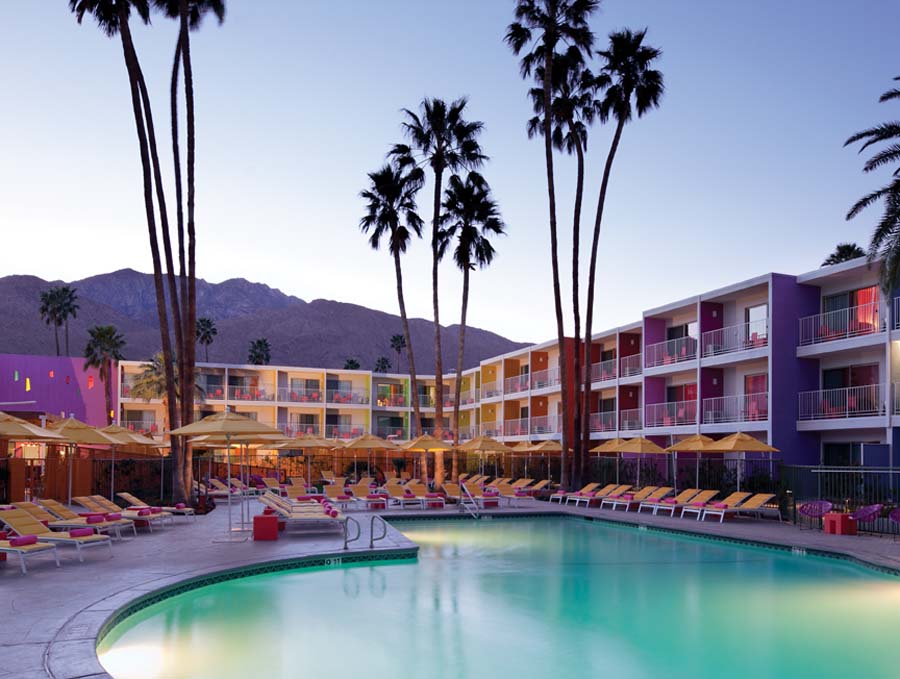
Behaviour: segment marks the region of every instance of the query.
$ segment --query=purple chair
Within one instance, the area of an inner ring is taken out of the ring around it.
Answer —
[[[870,523],[875,521],[880,516],[883,505],[881,504],[875,504],[862,507],[851,513],[850,517],[858,523]]]
[[[803,516],[817,521],[821,520],[823,516],[832,510],[833,504],[830,502],[822,500],[802,504],[798,511]]]
[[[891,522],[900,526],[900,507],[896,507],[889,513],[888,517]]]

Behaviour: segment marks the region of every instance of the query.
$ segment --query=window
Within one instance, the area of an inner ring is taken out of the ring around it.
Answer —
[[[697,386],[695,382],[690,384],[678,385],[667,387],[666,391],[667,397],[666,401],[670,403],[685,401],[695,401],[697,397]]]
[[[826,465],[839,466],[857,466],[861,465],[861,461],[862,443],[824,443],[822,450],[822,463]]]
[[[764,393],[768,391],[767,380],[767,374],[763,373],[762,374],[746,375],[744,377],[744,395]]]
[[[764,339],[767,337],[767,327],[768,305],[765,303],[745,308],[745,313],[746,335],[745,339],[748,343],[752,344]]]
[[[831,314],[826,321],[829,328],[832,332],[845,332],[850,331],[854,334],[861,334],[867,331],[877,331],[879,324],[878,320],[879,310],[879,293],[877,285],[823,297],[822,302],[823,312],[844,312]]]
[[[521,419],[527,419],[529,416],[529,408],[527,407],[522,407],[520,408],[519,417]]]
[[[599,412],[614,412],[616,409],[616,400],[613,396],[613,398],[605,398],[600,400],[599,405]]]
[[[616,356],[614,355],[616,354],[615,349],[605,350],[601,351],[601,355],[600,358],[601,362],[610,360],[614,360]]]
[[[822,388],[828,390],[879,384],[879,364],[862,365],[828,369],[822,371]]]

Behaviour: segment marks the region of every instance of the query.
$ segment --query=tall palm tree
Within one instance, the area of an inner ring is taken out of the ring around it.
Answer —
[[[400,371],[401,367],[401,356],[403,351],[406,347],[406,341],[403,334],[395,334],[391,336],[390,341],[391,349],[397,353],[397,370]]]
[[[383,374],[389,372],[392,368],[390,360],[385,356],[379,356],[376,361],[372,372]]]
[[[94,368],[98,370],[100,380],[104,387],[105,404],[107,424],[112,424],[112,400],[110,388],[110,379],[113,363],[123,359],[122,352],[126,343],[124,337],[111,325],[89,327],[89,340],[84,351],[84,369]]]
[[[822,266],[828,266],[848,261],[866,256],[866,252],[861,247],[855,243],[839,243],[831,254],[823,261]]]
[[[358,360],[351,357],[346,359],[343,368],[345,370],[360,370],[361,366]]]
[[[421,434],[421,415],[418,394],[415,362],[404,298],[401,257],[406,251],[413,236],[421,237],[423,222],[416,210],[416,195],[423,185],[424,174],[420,168],[387,164],[377,171],[368,174],[369,187],[361,192],[360,196],[366,201],[366,212],[359,224],[361,231],[369,236],[371,248],[379,250],[382,240],[387,240],[388,249],[394,261],[397,295],[403,333],[406,347],[412,394],[411,398],[414,411],[413,435]],[[427,473],[423,464],[423,476],[427,479]]]
[[[59,329],[63,323],[61,312],[61,308],[59,288],[52,288],[40,293],[40,304],[39,311],[42,319],[48,326],[52,326],[55,334],[55,339],[56,355],[60,357]]]
[[[653,67],[661,55],[661,50],[644,44],[647,29],[635,32],[625,29],[610,34],[608,48],[597,53],[602,62],[597,84],[604,92],[597,110],[602,121],[615,120],[616,127],[604,167],[599,193],[594,225],[589,267],[588,292],[584,341],[585,365],[589,365],[591,344],[597,254],[600,233],[610,176],[624,127],[635,115],[640,118],[659,105],[664,92],[664,75]],[[584,449],[589,445],[589,422],[590,372],[586,371],[583,380],[582,408],[584,413],[581,435]],[[587,456],[583,456],[578,471],[579,477],[584,474]]]
[[[167,398],[165,369],[163,357],[161,352],[157,352],[150,360],[141,367],[141,371],[135,379],[130,389],[130,397],[136,399],[141,399],[145,401],[158,400],[163,401],[164,423],[164,431],[169,429],[168,413],[165,407]],[[205,393],[201,388],[195,385],[195,398],[205,398]],[[180,382],[179,387],[176,391],[177,395],[181,398]],[[178,384],[178,378],[176,374],[176,381]]]
[[[172,274],[171,251],[166,210],[154,130],[146,85],[130,31],[129,20],[133,11],[143,23],[149,23],[149,0],[69,0],[69,7],[81,24],[86,14],[92,16],[99,27],[108,37],[120,36],[129,85],[142,169],[145,210],[150,247],[157,309],[167,382],[167,405],[170,423],[175,427],[179,424],[175,386],[174,360],[164,288],[162,268],[157,232],[154,198],[154,180],[169,273]],[[171,440],[172,454],[178,468],[183,468],[183,447],[179,436]],[[187,497],[182,475],[178,475],[173,492],[176,501]],[[169,276],[169,284],[173,308],[177,310],[177,291],[174,284],[174,276]],[[179,315],[173,314],[177,341],[181,333]]]
[[[462,299],[458,343],[453,419],[454,443],[459,444],[459,416],[470,273],[475,268],[483,269],[491,264],[496,252],[489,238],[505,234],[505,226],[488,184],[478,172],[470,171],[464,179],[455,174],[450,177],[443,204],[441,251],[446,250],[455,239],[454,260],[463,275]],[[458,476],[458,451],[454,448],[452,455],[451,478],[455,481]]]
[[[252,365],[269,365],[271,358],[271,346],[267,338],[259,338],[250,342],[247,362]]]
[[[213,319],[207,317],[203,317],[196,320],[196,341],[203,345],[205,349],[205,362],[209,362],[208,350],[217,335],[217,328]]]
[[[538,66],[544,66],[539,83],[543,92],[543,111],[552,111],[553,69],[557,47],[561,44],[578,49],[583,54],[589,52],[593,43],[593,34],[588,25],[588,20],[599,4],[599,0],[516,0],[515,21],[508,27],[505,40],[516,56],[522,54],[520,69],[523,78],[529,78]],[[566,357],[565,335],[559,276],[556,203],[552,133],[552,116],[544,116],[543,131],[548,196],[551,261],[560,368],[561,397],[564,419],[562,430],[561,483],[564,488],[569,484],[565,452],[569,449],[568,419],[570,411]]]
[[[847,220],[853,219],[865,209],[878,202],[884,203],[882,215],[874,230],[869,244],[868,255],[870,262],[878,257],[883,258],[881,269],[881,287],[888,294],[893,294],[893,289],[900,281],[900,167],[896,167],[887,184],[859,199],[851,208],[846,216]],[[864,172],[871,172],[886,165],[900,162],[900,121],[891,121],[856,133],[845,141],[845,146],[861,142],[860,153],[875,145],[888,144],[873,155],[864,165]],[[900,99],[900,89],[892,88],[881,95],[879,101],[883,103]],[[893,80],[900,80],[900,75]]]
[[[69,327],[68,322],[69,318],[76,318],[79,307],[77,299],[76,289],[68,285],[59,288],[59,313],[64,326],[65,346],[66,355],[70,356],[69,343]]]
[[[437,396],[435,406],[435,436],[441,439],[443,423],[443,365],[439,311],[438,280],[440,216],[444,173],[460,171],[479,167],[486,158],[481,149],[478,139],[484,124],[479,121],[469,121],[465,119],[467,98],[461,97],[448,105],[443,99],[426,98],[421,102],[419,114],[404,108],[405,119],[402,125],[409,144],[396,144],[389,154],[397,158],[402,166],[429,165],[434,176],[433,195],[432,236],[431,240],[432,256],[432,292],[435,358],[435,388]],[[435,479],[444,475],[436,463]]]

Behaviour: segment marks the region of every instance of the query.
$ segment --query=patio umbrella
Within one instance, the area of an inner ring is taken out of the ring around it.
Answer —
[[[6,439],[16,441],[26,441],[36,443],[47,443],[68,444],[72,441],[59,434],[16,417],[0,413],[6,417],[0,421],[0,439]]]
[[[727,436],[720,440],[711,442],[704,447],[703,452],[717,453],[740,452],[744,453],[749,452],[769,453],[770,474],[771,476],[773,460],[772,454],[781,451],[743,432],[737,432],[737,433]],[[737,487],[740,491],[741,474],[737,473]]]
[[[371,470],[371,460],[370,458],[372,451],[379,450],[389,451],[399,449],[398,445],[390,441],[372,434],[364,434],[356,438],[349,440],[340,448],[354,451],[354,475],[358,478],[356,462],[356,452],[360,450],[367,450],[367,469]]]
[[[561,444],[558,440],[545,440],[531,446],[528,450],[532,453],[540,453],[542,460],[549,454],[561,454],[563,450]],[[552,480],[550,477],[549,461],[548,463],[547,469],[548,473],[548,480]]]
[[[641,457],[646,454],[661,455],[668,455],[667,451],[645,437],[637,437],[627,440],[615,447],[617,453],[630,453],[638,455],[638,467],[636,484],[640,486]]]
[[[403,445],[402,448],[411,452],[417,452],[421,453],[422,465],[422,479],[426,486],[428,482],[427,475],[427,453],[431,452],[452,450],[452,444],[427,434],[424,434]]]
[[[617,438],[610,439],[596,446],[588,451],[588,452],[597,454],[598,456],[610,454],[614,455],[616,459],[616,483],[619,484],[620,470],[620,462],[621,456],[617,449],[621,445],[625,443],[626,439],[615,437]]]
[[[137,441],[131,437],[131,431],[118,425],[110,425],[100,430],[103,433],[116,439],[120,442],[118,445],[138,445]],[[115,502],[115,486],[114,482],[115,474],[116,452],[117,444],[110,445],[111,453],[111,461],[109,493],[110,497],[110,501]]]
[[[69,439],[75,444],[112,446],[120,444],[118,439],[74,418],[71,417],[48,424],[49,429]],[[68,505],[72,500],[72,477],[73,469],[72,454],[69,458],[68,491]]]
[[[528,467],[530,459],[530,449],[533,444],[528,441],[522,441],[511,447],[511,455],[514,457],[521,457],[523,453],[525,458],[524,476],[528,477]]]
[[[169,435],[187,435],[191,436],[210,435],[224,438],[226,446],[230,447],[232,438],[236,436],[242,436],[263,435],[284,437],[280,430],[242,415],[228,411],[223,411],[171,431]],[[228,536],[224,542],[242,542],[247,540],[246,535],[238,539],[233,539],[233,533],[231,507],[232,503],[231,492],[227,495],[228,513]],[[230,479],[231,472],[231,456],[226,457],[227,474]],[[243,522],[243,502],[242,504],[242,524]]]
[[[673,444],[666,448],[666,450],[673,453],[673,470],[677,462],[677,452],[695,452],[696,479],[695,485],[699,487],[699,464],[701,455],[706,449],[706,445],[713,442],[713,438],[703,435],[695,434]],[[677,492],[677,472],[676,474],[675,483]]]
[[[293,447],[305,450],[310,449],[315,449],[330,450],[335,447],[335,443],[313,435],[304,433],[298,436],[290,442],[285,442],[275,448],[289,448]],[[311,485],[311,468],[309,455],[306,458],[307,486]]]
[[[484,456],[494,454],[502,454],[510,452],[511,448],[505,444],[487,436],[479,436],[457,447],[458,450],[465,452],[473,452],[479,455],[479,459],[481,463],[481,472],[483,473],[483,466]],[[495,476],[497,471],[495,464]]]

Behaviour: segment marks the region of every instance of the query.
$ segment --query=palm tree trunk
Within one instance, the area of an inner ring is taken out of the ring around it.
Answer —
[[[64,323],[65,331],[65,346],[66,356],[70,356],[69,343],[69,332],[68,319],[66,319]]]
[[[544,130],[545,154],[548,194],[552,273],[558,347],[559,352],[561,397],[563,420],[561,431],[561,476],[560,483],[563,488],[568,488],[569,478],[567,464],[569,437],[567,424],[569,412],[568,378],[566,371],[566,353],[559,273],[555,186],[553,161],[551,117],[552,48],[548,43],[545,54],[543,88],[545,113],[543,123]]]
[[[573,469],[571,476],[574,487],[579,487],[583,484],[581,464],[586,448],[581,444],[582,419],[588,419],[588,411],[582,407],[582,400],[578,391],[582,382],[582,370],[589,371],[589,351],[582,369],[579,350],[577,345],[580,334],[579,275],[580,222],[583,196],[584,172],[584,157],[581,139],[574,133],[577,161],[577,170],[576,191],[573,214],[572,296],[573,306],[575,347],[573,361],[576,391],[574,408]],[[574,129],[574,121],[569,120],[570,127]],[[591,384],[588,378],[586,384]]]
[[[112,411],[112,400],[110,390],[110,374],[111,370],[110,367],[111,361],[105,359],[103,363],[104,367],[100,370],[100,379],[104,386],[105,408],[105,417],[108,425],[112,424],[111,409]]]
[[[407,346],[407,354],[408,358],[414,416],[411,438],[421,433],[421,417],[417,391],[417,381],[413,351],[403,292],[402,271],[399,252],[393,252],[397,290],[398,302],[400,310],[402,327]],[[427,469],[423,466],[423,473],[427,484]]]
[[[592,329],[596,267],[599,237],[610,175],[613,163],[620,141],[625,121],[619,119],[606,161],[600,189],[593,233],[589,268],[588,289],[585,330],[585,360],[589,365],[590,357],[590,340]],[[590,390],[590,377],[588,373],[584,380],[583,405],[586,413],[589,406]],[[587,417],[582,427],[581,435],[585,448],[589,445],[590,435]],[[617,409],[619,395],[617,393]]]
[[[205,344],[205,362],[209,363],[208,352],[208,348],[209,344]]]
[[[465,335],[469,289],[469,281],[470,271],[467,266],[463,271],[463,282],[461,311],[458,342],[457,367],[453,410],[454,434],[454,446],[452,457],[451,479],[455,483],[459,475],[458,460],[458,452],[456,448],[459,444],[459,417],[462,375],[463,371]]]
[[[435,180],[433,200],[432,241],[432,289],[434,324],[435,372],[435,425],[434,436],[442,440],[443,430],[443,375],[441,337],[441,330],[439,315],[438,266],[439,262],[438,239],[440,216],[440,204],[443,168],[437,167],[435,171]],[[435,487],[438,488],[444,483],[443,451],[435,451]]]
[[[163,283],[161,262],[157,237],[153,199],[153,190],[148,145],[147,131],[144,125],[144,120],[139,89],[140,68],[128,25],[127,5],[121,2],[119,11],[120,25],[120,33],[128,75],[142,167],[145,209],[149,236],[162,349],[166,376],[167,413],[170,424],[176,423],[175,398],[175,379],[171,344]],[[181,447],[177,436],[171,440],[173,459],[180,459]],[[179,493],[176,487],[175,497],[179,499]],[[183,488],[180,497],[184,497]]]
[[[54,322],[55,342],[56,354],[59,358],[60,354],[59,331],[59,325]]]

